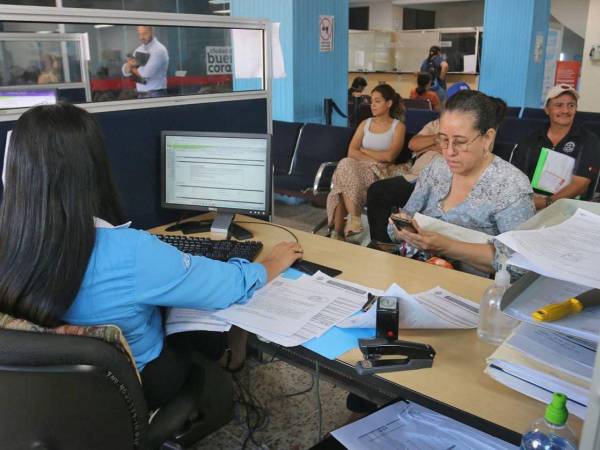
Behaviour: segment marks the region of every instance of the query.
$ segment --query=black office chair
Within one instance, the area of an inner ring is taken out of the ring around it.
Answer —
[[[114,346],[97,338],[78,336],[70,336],[1,329],[0,335],[0,448],[14,450],[58,450],[183,449],[231,419],[232,411],[232,385],[229,377],[229,394],[215,396],[216,386],[227,386],[227,374],[208,365],[194,376],[180,394],[157,413],[148,425],[148,410],[136,372],[124,354]],[[226,420],[215,426],[215,415]],[[204,382],[212,386],[202,393]],[[211,414],[202,415],[200,405]]]
[[[430,100],[428,99],[412,99],[408,98],[402,100],[406,109],[430,110],[433,110],[432,105]]]

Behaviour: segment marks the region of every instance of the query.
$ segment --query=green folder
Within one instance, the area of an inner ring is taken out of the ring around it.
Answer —
[[[547,157],[548,157],[548,152],[553,151],[553,150],[543,147],[542,147],[540,155],[533,175],[531,183],[532,187],[537,190],[550,193],[552,193],[539,187],[539,182],[545,166]]]

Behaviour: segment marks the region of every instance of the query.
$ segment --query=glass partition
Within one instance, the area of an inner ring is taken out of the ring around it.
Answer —
[[[27,86],[56,86],[59,100],[98,102],[140,98],[253,91],[265,90],[263,47],[264,29],[242,29],[194,26],[165,26],[125,25],[106,23],[63,23],[0,22],[0,66],[0,85],[3,89]]]

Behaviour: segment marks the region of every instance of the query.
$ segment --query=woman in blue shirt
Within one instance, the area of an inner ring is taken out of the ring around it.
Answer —
[[[145,387],[154,385],[145,375],[163,352],[165,339],[159,306],[172,306],[213,310],[248,301],[254,292],[292,264],[303,252],[297,243],[279,243],[260,265],[236,258],[226,263],[185,254],[145,232],[114,225],[123,224],[124,218],[108,161],[100,128],[92,115],[72,105],[59,104],[32,108],[22,115],[14,128],[5,161],[4,193],[0,213],[0,310],[15,317],[22,318],[43,326],[56,326],[64,322],[77,325],[113,324],[120,327],[130,346]],[[151,406],[158,406],[166,400],[162,394],[150,399]]]
[[[527,177],[520,170],[493,154],[492,150],[498,126],[502,120],[504,105],[478,91],[461,91],[449,99],[440,118],[440,128],[437,141],[442,150],[442,158],[435,160],[420,173],[414,191],[404,207],[404,212],[412,215],[417,212],[441,220],[491,235],[489,244],[468,243],[446,237],[438,233],[417,229],[416,233],[406,229],[398,230],[391,221],[388,230],[394,240],[406,242],[422,251],[443,256],[464,264],[462,270],[488,273],[498,268],[497,253],[491,237],[513,229],[534,215],[533,193]],[[498,108],[502,108],[502,113],[498,115]]]

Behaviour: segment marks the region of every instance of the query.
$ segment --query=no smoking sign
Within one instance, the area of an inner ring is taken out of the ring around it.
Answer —
[[[320,50],[322,52],[329,52],[333,51],[333,44],[334,22],[334,16],[320,16],[319,23]]]

